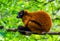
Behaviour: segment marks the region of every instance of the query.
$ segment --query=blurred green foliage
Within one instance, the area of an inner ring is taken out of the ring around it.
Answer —
[[[51,0],[0,0],[0,25],[1,25],[5,26],[3,27],[6,28],[1,30],[0,31],[0,41],[60,41],[60,36],[58,35],[37,35],[33,34],[30,36],[22,35],[18,32],[7,32],[6,30],[4,29],[10,28],[17,28],[19,24],[20,25],[23,25],[22,19],[17,19],[16,17],[19,11],[22,10],[27,10],[31,12],[39,10],[43,10],[47,12],[52,16],[50,17],[54,20],[51,21],[53,22],[52,25],[53,23],[51,30],[51,32],[60,32],[59,28],[60,30],[60,20],[59,21],[60,18],[60,0],[53,0],[55,1]],[[55,18],[59,18],[59,19],[55,19]]]

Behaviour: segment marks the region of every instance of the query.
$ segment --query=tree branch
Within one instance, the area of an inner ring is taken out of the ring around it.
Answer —
[[[44,32],[40,33],[40,34],[29,31],[22,31],[22,30],[19,32],[24,32],[28,35],[33,34],[43,35],[47,34],[52,35],[60,35],[60,32]],[[16,29],[15,30],[13,29],[9,29],[6,31],[11,31],[15,32],[19,30]]]
[[[34,34],[43,35],[47,34],[50,35],[60,35],[60,32],[44,32],[40,33],[40,34],[29,31],[22,31],[22,30],[19,32],[25,32],[27,36],[28,35]],[[10,29],[6,29],[7,32],[15,32],[19,30],[17,29],[14,28]],[[0,30],[2,27],[4,26],[0,26]]]

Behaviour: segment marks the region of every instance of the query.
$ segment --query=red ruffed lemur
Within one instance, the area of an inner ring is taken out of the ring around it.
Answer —
[[[50,16],[47,12],[40,10],[41,11],[32,12],[28,12],[27,10],[23,10],[19,12],[17,18],[22,18],[22,20],[24,24],[24,26],[19,26],[18,29],[20,33],[25,34],[27,34],[25,32],[21,32],[21,30],[24,31],[29,31],[40,34],[40,33],[45,32],[49,32],[51,28],[52,24],[52,21]]]

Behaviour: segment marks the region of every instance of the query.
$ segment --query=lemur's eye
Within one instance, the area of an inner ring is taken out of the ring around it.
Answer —
[[[21,12],[20,15],[23,15]]]
[[[24,13],[24,11],[22,11],[18,14],[23,15]]]
[[[24,14],[24,11],[20,11],[18,14],[17,18],[22,18]]]

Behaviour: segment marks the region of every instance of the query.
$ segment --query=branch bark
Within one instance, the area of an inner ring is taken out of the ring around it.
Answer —
[[[43,35],[47,34],[50,35],[60,35],[60,32],[44,32],[40,33],[40,34],[29,31],[22,31],[22,30],[19,32],[24,32],[28,35],[34,34]],[[6,29],[7,32],[15,32],[19,30],[15,28],[14,28],[10,29]],[[0,26],[0,29],[3,29],[3,26]]]
[[[60,35],[60,32],[44,32],[40,33],[40,34],[29,31],[22,31],[21,29],[21,32],[25,32],[27,35],[33,34],[44,35],[46,34],[51,35]],[[6,31],[11,31],[15,32],[19,30],[17,29],[9,29]]]

